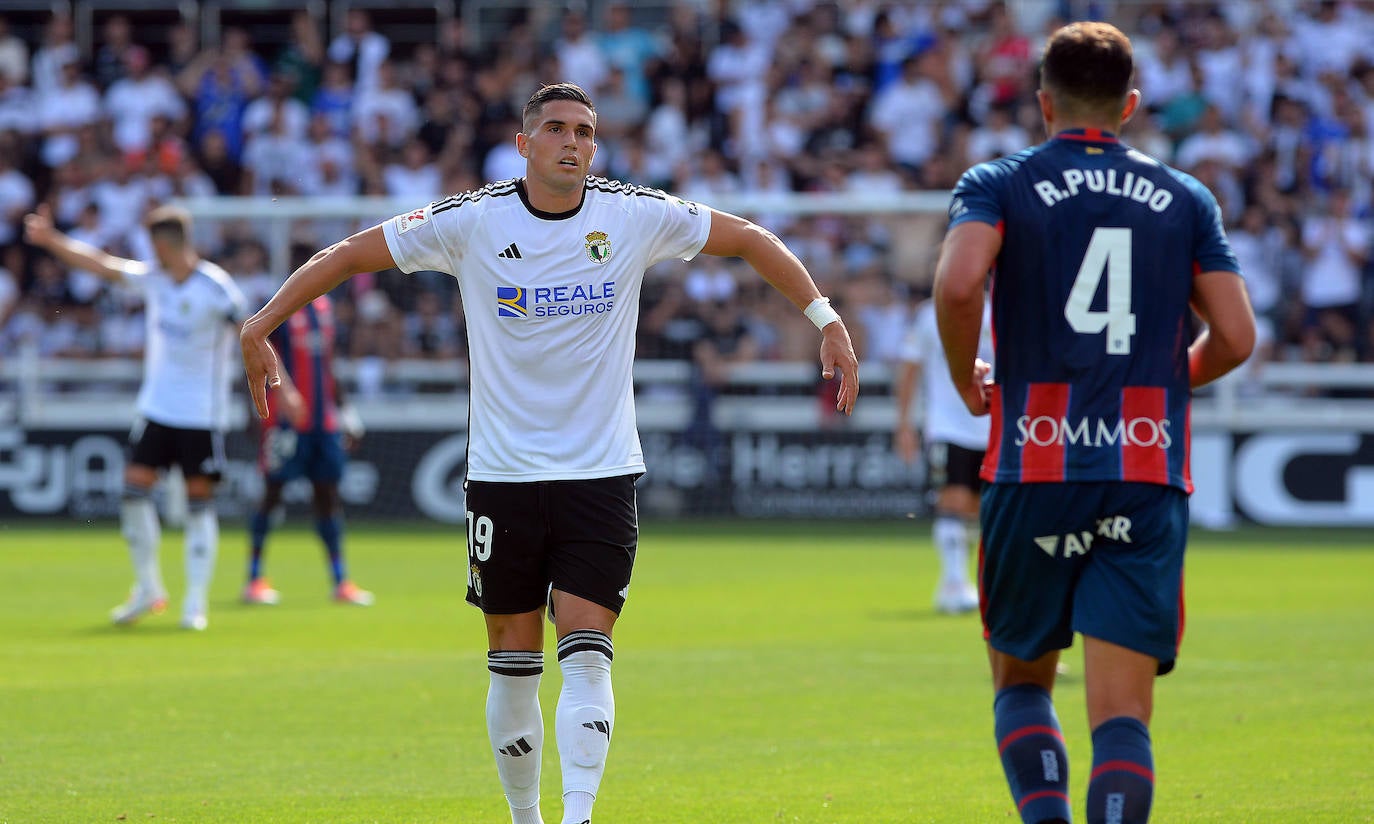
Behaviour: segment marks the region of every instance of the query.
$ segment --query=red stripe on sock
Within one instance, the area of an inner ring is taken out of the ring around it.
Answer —
[[[1146,767],[1136,763],[1124,760],[1111,760],[1096,766],[1092,771],[1090,780],[1094,780],[1104,773],[1115,771],[1129,772],[1140,776],[1153,783],[1154,779],[1153,771]]]
[[[1056,728],[1046,725],[1031,725],[1014,730],[999,742],[999,753],[1003,752],[1012,743],[1024,737],[1037,734],[1048,735],[1063,742],[1062,733]]]
[[[1055,790],[1042,790],[1030,794],[1021,799],[1018,805],[1018,811],[1022,810],[1028,804],[1039,799],[1048,797],[1057,798],[1066,802],[1068,801],[1068,797],[1066,793]]]

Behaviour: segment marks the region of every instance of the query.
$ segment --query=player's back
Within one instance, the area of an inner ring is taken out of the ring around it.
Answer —
[[[278,351],[278,355],[296,387],[307,410],[308,429],[330,432],[338,430],[337,395],[332,366],[335,333],[332,303],[327,295],[322,295],[304,306],[273,332],[271,339]],[[269,426],[276,424],[280,412],[275,393],[269,395]]]
[[[1238,269],[1221,229],[1215,201],[1198,181],[1124,145],[1108,134],[1075,129],[1027,151],[971,169],[956,191],[953,219],[995,210],[1004,237],[992,284],[996,363],[992,437],[983,477],[1000,482],[1129,480],[1189,487],[1186,455],[1189,399],[1187,347],[1192,338],[1190,299],[1195,272]]]

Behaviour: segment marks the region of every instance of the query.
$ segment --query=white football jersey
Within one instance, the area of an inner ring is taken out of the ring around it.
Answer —
[[[987,416],[974,416],[968,410],[950,378],[942,342],[940,338],[933,301],[927,301],[918,308],[914,321],[903,343],[899,357],[903,361],[921,365],[921,396],[925,403],[924,439],[927,444],[941,442],[981,451],[987,449],[991,419]],[[993,363],[990,304],[985,302],[977,356],[989,364]]]
[[[634,411],[632,369],[642,281],[647,267],[672,258],[691,260],[704,246],[710,230],[710,210],[662,191],[588,176],[581,206],[557,215],[532,208],[520,180],[508,180],[444,199],[384,222],[385,240],[398,267],[405,272],[429,270],[451,273],[458,281],[467,324],[470,365],[468,478],[481,481],[515,482],[602,478],[645,471]]]
[[[235,347],[238,329],[248,314],[246,300],[229,275],[214,263],[202,259],[189,277],[180,283],[154,262],[125,270],[123,282],[143,293],[146,308],[147,336],[144,359],[144,374],[137,405],[139,413],[148,420],[175,428],[221,430],[228,428],[231,381],[241,373]]]

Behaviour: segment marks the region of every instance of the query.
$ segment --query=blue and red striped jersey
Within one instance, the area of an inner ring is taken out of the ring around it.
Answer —
[[[1240,270],[1223,231],[1218,202],[1200,182],[1096,130],[1070,130],[1020,153],[976,166],[964,173],[952,196],[949,226],[976,220],[997,227],[1004,237],[992,276],[995,371],[991,405],[992,427],[981,477],[992,482],[1133,481],[1175,486],[1192,492],[1188,462],[1190,389],[1187,349],[1193,338],[1189,300],[1196,272]]]
[[[331,302],[326,294],[317,298],[292,315],[271,334],[270,339],[276,349],[280,363],[290,376],[305,402],[309,423],[304,431],[336,432],[339,428],[336,386],[332,366],[335,337],[335,325]],[[276,392],[268,392],[269,412],[266,426],[276,426],[280,421],[280,403]]]

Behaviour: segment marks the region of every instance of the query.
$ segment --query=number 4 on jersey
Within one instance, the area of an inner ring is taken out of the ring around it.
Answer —
[[[1131,311],[1131,264],[1132,230],[1128,228],[1099,228],[1095,229],[1077,274],[1064,309],[1065,318],[1076,333],[1096,335],[1106,330],[1106,352],[1112,355],[1128,355],[1131,350],[1131,337],[1136,333],[1136,317]],[[1090,309],[1105,268],[1107,275],[1106,311],[1099,311]]]

